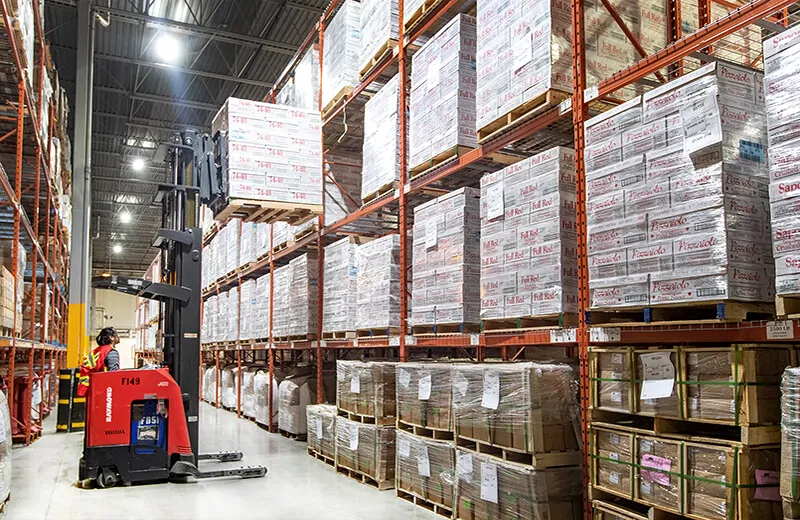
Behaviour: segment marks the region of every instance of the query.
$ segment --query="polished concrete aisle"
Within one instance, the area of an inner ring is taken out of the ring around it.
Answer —
[[[270,468],[267,477],[242,481],[238,479],[210,480],[188,484],[167,484],[86,490],[74,487],[82,445],[82,434],[55,434],[53,419],[48,420],[46,434],[31,446],[15,448],[13,454],[12,496],[4,518],[10,520],[110,520],[145,519],[163,520],[284,519],[288,520],[365,519],[434,519],[435,515],[396,498],[394,490],[380,491],[337,474],[332,468],[308,456],[305,443],[293,441],[261,430],[254,423],[236,418],[235,414],[203,404],[201,408],[200,451],[241,450],[245,453],[244,464],[262,464]],[[220,463],[203,462],[203,468]]]

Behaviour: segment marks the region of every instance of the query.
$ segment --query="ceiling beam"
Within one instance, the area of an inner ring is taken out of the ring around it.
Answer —
[[[201,127],[198,125],[181,125],[180,123],[162,120],[157,120],[148,118],[134,117],[129,123],[127,115],[115,113],[94,111],[92,115],[100,117],[106,117],[125,121],[127,125],[132,127],[149,129],[170,130],[177,132],[185,131],[189,128],[204,130],[209,129],[209,127]]]
[[[193,109],[204,110],[212,112],[216,112],[221,108],[211,103],[207,103],[166,96],[162,96],[149,94],[139,93],[134,94],[124,89],[120,88],[94,85],[93,90],[97,92],[102,92],[115,93],[126,96],[130,99],[177,106]],[[74,83],[69,80],[63,80],[62,83]]]

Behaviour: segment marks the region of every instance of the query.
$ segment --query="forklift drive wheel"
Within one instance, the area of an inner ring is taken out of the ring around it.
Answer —
[[[113,487],[118,483],[118,478],[115,471],[108,467],[103,467],[95,480],[99,488],[108,488]]]

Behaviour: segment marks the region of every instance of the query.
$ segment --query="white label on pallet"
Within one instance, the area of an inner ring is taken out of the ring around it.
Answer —
[[[441,61],[439,56],[431,61],[428,67],[426,78],[426,90],[429,91],[438,86],[440,82],[440,77]]]
[[[470,345],[479,345],[480,343],[480,334],[470,334]]]
[[[464,375],[459,372],[456,372],[453,377],[453,386],[455,390],[459,392],[462,397],[466,396],[467,391],[468,387],[468,381]]]
[[[498,502],[498,492],[497,467],[495,464],[488,462],[481,462],[481,490],[480,499],[488,501],[497,504]]]
[[[427,445],[423,442],[417,444],[417,452],[418,472],[420,476],[426,477],[430,477],[430,463]]]
[[[793,326],[793,320],[783,320],[781,321],[767,322],[766,333],[766,339],[794,339]]]
[[[353,346],[358,348],[359,344],[358,338],[354,338],[353,341]]]
[[[418,385],[418,400],[430,400],[432,381],[430,372],[424,374],[420,374]]]
[[[360,374],[357,372],[353,372],[351,377],[350,386],[350,393],[360,394]]]
[[[505,211],[504,208],[504,189],[502,181],[492,185],[487,188],[487,220],[491,220],[503,216]]]
[[[327,341],[325,340],[320,340],[320,347],[322,348],[326,348],[327,346]]]
[[[467,476],[473,474],[473,461],[471,453],[458,452],[456,453],[457,459],[457,476]]]
[[[406,345],[415,345],[417,344],[416,337],[408,335],[405,336]]]
[[[640,358],[643,366],[644,380],[642,384],[640,397],[642,400],[663,398],[670,397],[673,393],[675,382],[675,368],[670,358],[670,353],[666,352],[641,354]]]
[[[322,439],[323,437],[323,431],[322,418],[318,416],[315,420],[316,432],[316,438],[318,439]]]
[[[556,329],[550,331],[550,343],[572,343],[577,342],[577,329],[572,328],[570,329]]]
[[[484,372],[483,385],[483,392],[481,406],[488,409],[497,410],[499,404],[500,384],[499,373],[491,370],[487,370]]]
[[[425,249],[428,250],[436,248],[438,242],[437,227],[438,222],[435,218],[434,220],[428,222],[428,225],[426,226],[425,241]]]
[[[410,372],[402,368],[398,368],[398,381],[403,388],[408,388],[409,384],[410,384],[411,376]]]
[[[358,424],[354,423],[349,425],[349,446],[351,451],[355,451],[358,449],[359,439],[359,431]]]
[[[393,193],[393,199],[398,199],[400,194],[400,190],[399,189],[395,189]]]
[[[295,348],[295,343],[296,342],[292,341],[290,343],[290,348],[293,349]]]
[[[584,102],[588,102],[593,100],[599,97],[599,89],[598,85],[594,85],[584,90]]]
[[[617,472],[610,472],[609,475],[609,480],[612,484],[617,485],[619,485],[621,480],[621,475]]]
[[[401,457],[408,458],[410,455],[411,446],[410,445],[410,440],[407,438],[402,438],[402,437],[398,439],[398,453]]]
[[[618,327],[593,327],[589,329],[590,338],[590,342],[621,342],[621,329]]]
[[[572,98],[571,96],[563,100],[559,105],[559,115],[569,112],[572,110]]]
[[[399,346],[400,344],[400,337],[398,336],[390,336],[389,339],[389,346]]]
[[[410,192],[411,188],[411,184],[409,183],[405,183],[404,186],[403,190],[406,194]]]

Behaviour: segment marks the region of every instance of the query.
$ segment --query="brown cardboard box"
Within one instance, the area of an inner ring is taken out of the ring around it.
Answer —
[[[633,453],[634,434],[600,427],[592,427],[593,446],[592,463],[592,484],[606,491],[632,499]]]
[[[320,454],[333,460],[335,455],[335,423],[337,415],[336,407],[332,405],[321,404],[319,405],[310,405],[306,407],[307,431],[307,441],[308,447]]]
[[[635,460],[639,466],[634,469],[635,483],[635,496],[637,501],[669,511],[679,513],[681,509],[682,488],[683,484],[680,477],[680,470],[682,458],[681,442],[659,438],[654,436],[637,436],[635,442]]]
[[[531,453],[545,453],[553,451],[573,451],[579,449],[576,431],[577,403],[573,370],[569,365],[531,363],[489,364],[453,365],[452,371],[453,391],[453,404],[456,435],[503,447]]]
[[[632,411],[631,394],[631,384],[630,353],[628,349],[592,349],[592,377],[600,379],[591,385],[595,391],[593,406],[602,409],[628,412]]]
[[[653,399],[641,399],[642,386],[642,382],[645,378],[642,361],[642,355],[655,352],[670,352],[670,357],[673,367],[679,367],[677,358],[678,354],[676,349],[660,349],[656,350],[646,349],[638,349],[634,351],[634,360],[636,368],[636,372],[635,397],[637,409],[637,413],[644,415],[649,415],[665,417],[680,417],[680,411],[679,388],[676,386],[669,397]]]
[[[336,464],[365,475],[380,483],[389,482],[394,483],[395,471],[395,428],[354,422],[342,417],[337,417],[335,422],[336,428],[336,451],[335,456]]]
[[[582,472],[579,466],[542,469],[515,463],[457,448],[456,453],[456,517],[461,519],[480,520],[510,519],[541,520],[580,520],[582,516]]]
[[[438,430],[452,431],[452,400],[451,365],[442,363],[404,363],[396,368],[397,419],[408,424],[420,426]]]
[[[455,452],[452,442],[436,440],[417,436],[401,430],[396,431],[397,489],[410,493],[430,502],[452,509],[454,501],[453,477],[455,470]]]
[[[784,498],[782,501],[783,518],[787,520],[795,520],[800,519],[800,502],[788,500]]]
[[[337,364],[337,407],[341,410],[360,415],[379,418],[388,418],[396,416],[395,369],[397,363],[393,362],[375,361],[366,362],[358,361],[345,361],[339,360]]]

